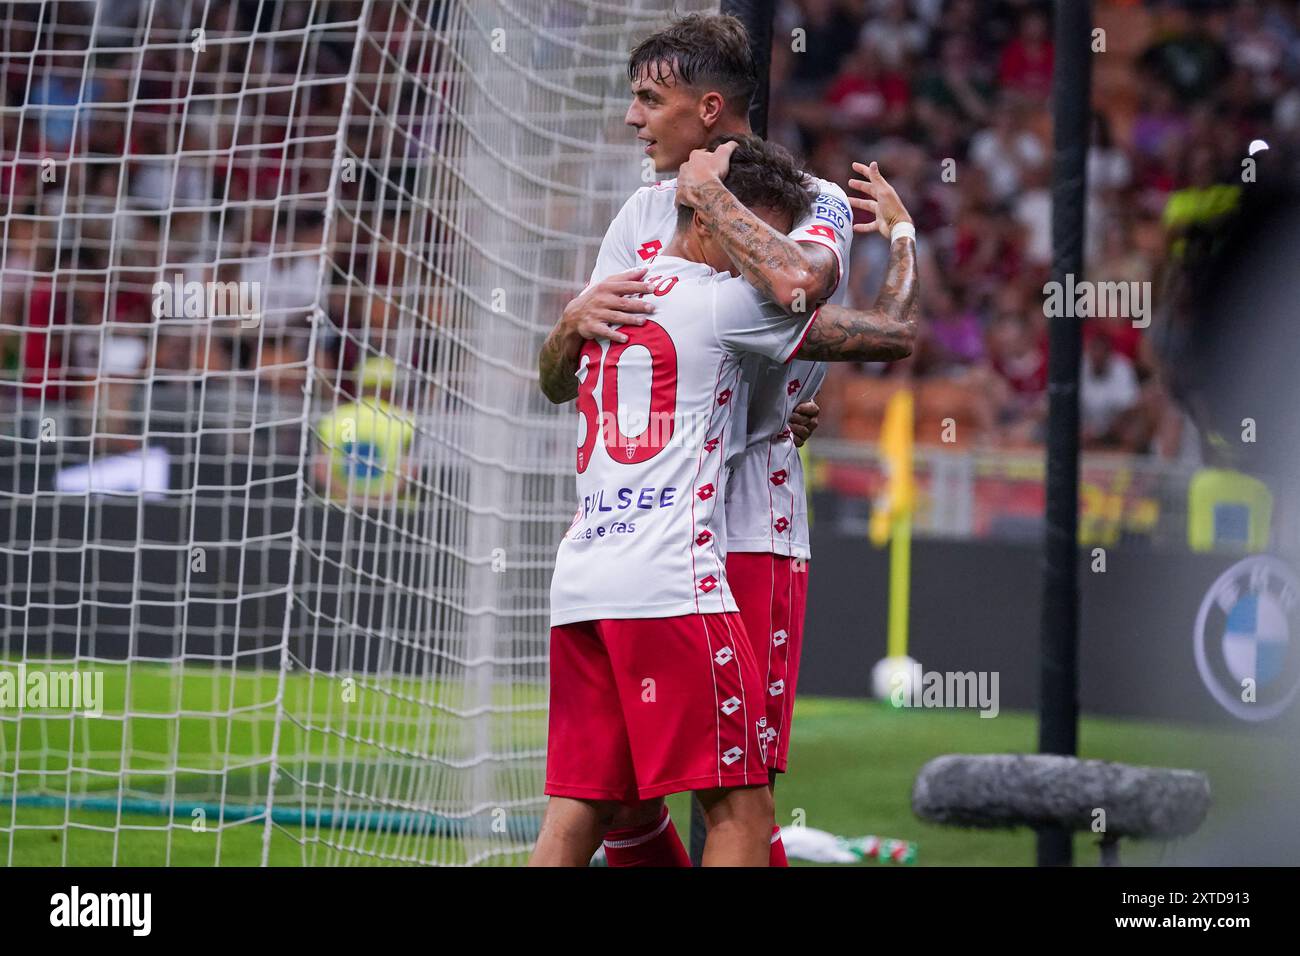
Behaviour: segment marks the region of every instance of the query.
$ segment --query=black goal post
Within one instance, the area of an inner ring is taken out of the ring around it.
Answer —
[[[1050,319],[1048,383],[1049,402],[1046,441],[1046,503],[1040,631],[1039,752],[1044,754],[1077,755],[1079,598],[1078,545],[1079,386],[1082,332],[1079,318],[1058,317]],[[1053,148],[1052,185],[1052,280],[1065,286],[1067,274],[1082,279],[1085,223],[1086,165],[1090,126],[1091,0],[1056,0],[1054,34],[1055,57],[1052,84]],[[1040,866],[1069,865],[1072,861],[1072,833],[1060,827],[1045,827],[1037,833],[1037,861]]]

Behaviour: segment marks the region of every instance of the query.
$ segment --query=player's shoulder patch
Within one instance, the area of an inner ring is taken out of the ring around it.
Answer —
[[[813,177],[813,183],[819,191],[813,202],[813,217],[825,221],[843,230],[848,223],[852,223],[853,216],[846,194],[842,188],[836,183]]]
[[[820,193],[828,193],[840,197],[846,198],[846,194],[844,190],[838,183],[810,175],[811,182]]]

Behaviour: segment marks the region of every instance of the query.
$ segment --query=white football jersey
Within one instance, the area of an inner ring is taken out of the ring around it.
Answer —
[[[795,406],[814,397],[826,376],[825,363],[795,359],[783,366],[768,361],[754,362],[746,360],[743,376],[748,413],[746,447],[740,448],[733,443],[728,463],[731,470],[725,504],[728,525],[727,542],[729,551],[770,553],[807,559],[811,557],[806,488],[802,459],[790,433],[788,421]]]
[[[737,610],[725,576],[722,542],[728,449],[734,427],[744,428],[744,408],[734,423],[744,355],[753,352],[783,363],[797,350],[812,316],[792,316],[762,299],[747,281],[698,263],[660,255],[647,276],[656,310],[642,326],[622,325],[629,342],[586,341],[580,354],[576,472],[579,507],[559,549],[551,589],[551,625],[590,620],[668,617],[691,613],[719,613]]]
[[[742,394],[749,407],[743,443],[734,441],[726,511],[728,550],[771,553],[810,558],[806,489],[802,463],[787,426],[794,406],[815,396],[825,376],[825,364],[795,359],[782,366],[755,355],[744,361]],[[676,180],[667,180],[638,190],[624,205],[606,232],[590,281],[594,283],[616,273],[648,264],[671,239],[676,227]],[[813,178],[819,191],[810,214],[789,233],[796,241],[823,244],[835,252],[839,265],[839,280],[828,302],[839,305],[846,302],[853,216],[844,191],[831,181]]]

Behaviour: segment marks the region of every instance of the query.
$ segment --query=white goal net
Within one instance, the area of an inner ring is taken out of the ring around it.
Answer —
[[[546,721],[547,594],[555,546],[572,510],[572,426],[536,390],[536,350],[566,300],[584,282],[603,228],[643,176],[624,118],[628,48],[667,17],[668,0],[102,0],[0,6],[0,843],[7,864],[456,864],[520,861],[541,815]]]

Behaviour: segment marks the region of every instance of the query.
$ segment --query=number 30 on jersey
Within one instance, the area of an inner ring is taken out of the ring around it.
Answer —
[[[610,342],[602,357],[602,345],[593,339],[585,342],[578,359],[587,358],[587,375],[580,387],[576,402],[578,413],[585,422],[585,437],[577,449],[576,470],[581,475],[588,468],[599,435],[611,461],[627,464],[646,462],[659,454],[671,439],[675,426],[678,362],[675,346],[668,332],[656,322],[648,319],[643,326],[624,325],[620,330],[628,337],[625,343]],[[645,429],[634,438],[624,435],[619,418],[619,365],[624,353],[634,346],[642,346],[650,355],[650,412]]]

